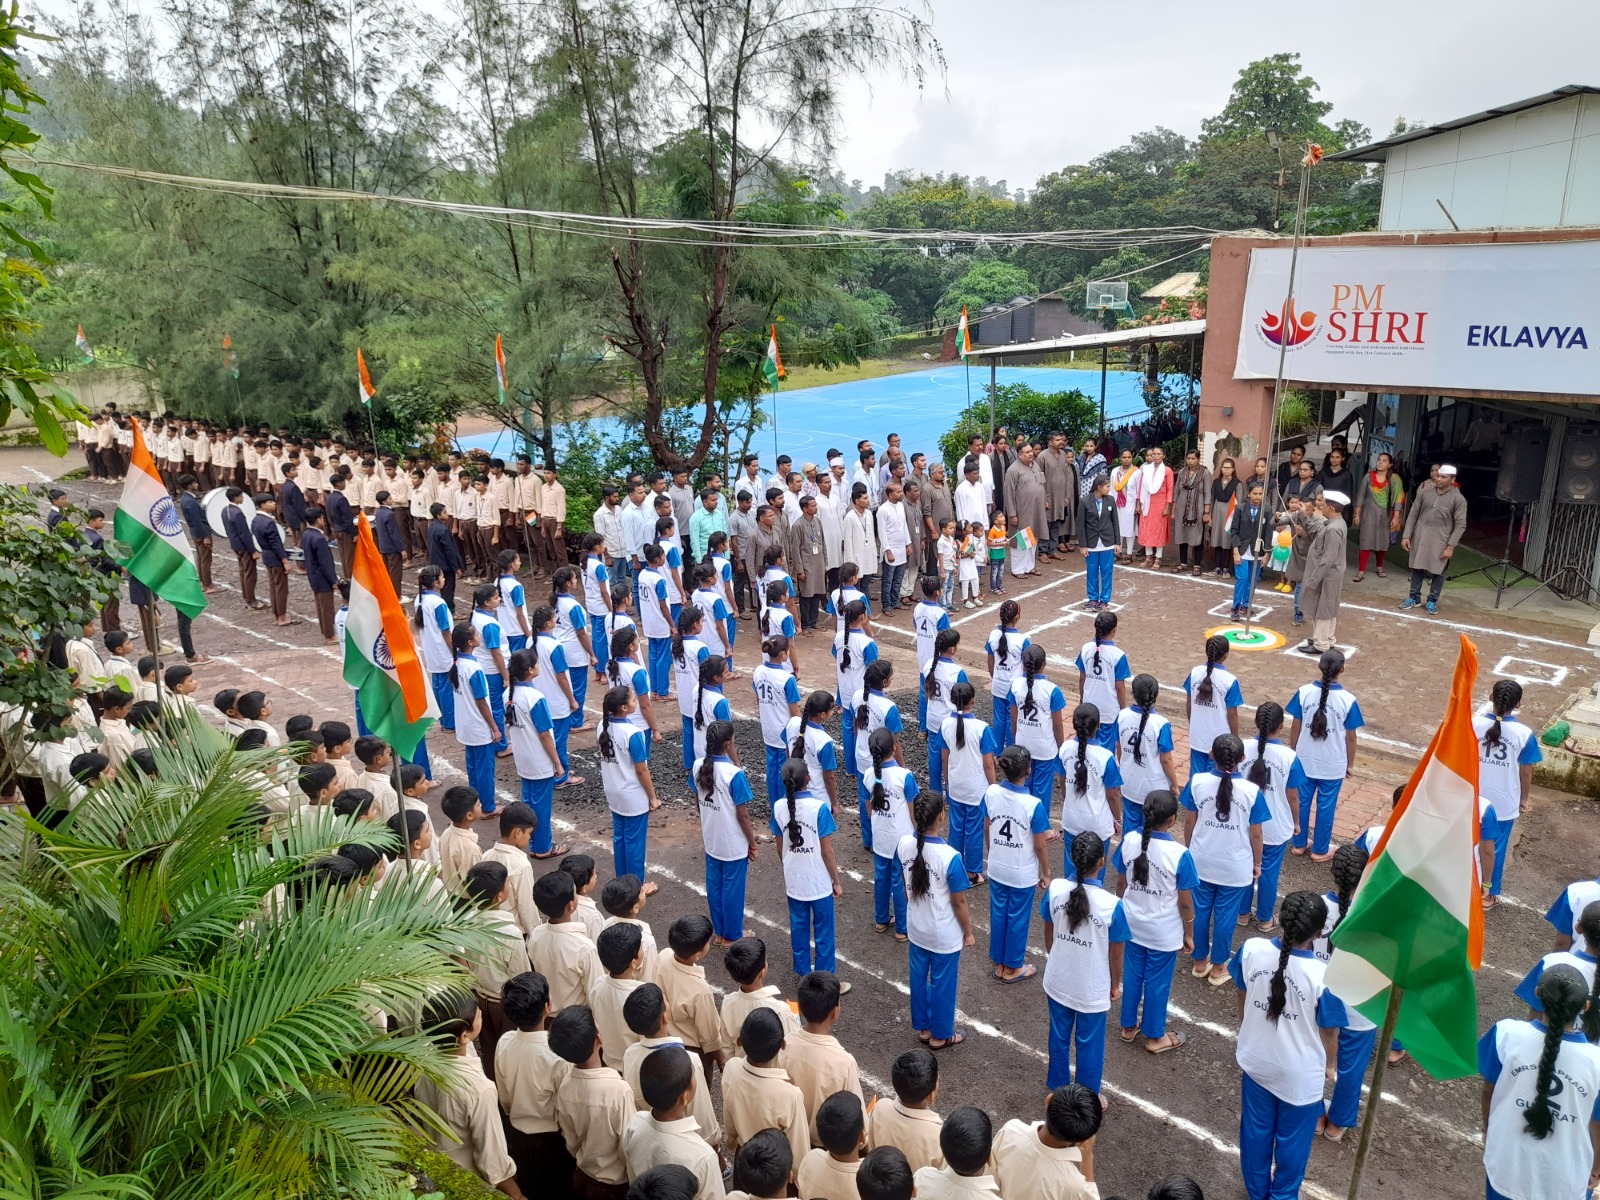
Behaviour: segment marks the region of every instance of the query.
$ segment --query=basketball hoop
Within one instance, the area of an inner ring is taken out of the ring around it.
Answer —
[[[1089,312],[1115,313],[1125,319],[1132,319],[1135,315],[1134,309],[1128,299],[1128,281],[1092,281],[1087,284],[1085,306]]]

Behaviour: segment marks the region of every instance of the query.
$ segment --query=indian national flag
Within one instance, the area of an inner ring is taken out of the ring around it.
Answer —
[[[955,351],[962,360],[966,360],[970,355],[972,351],[967,307],[963,306],[960,319],[955,338]]]
[[[372,383],[362,350],[358,346],[357,355],[359,384],[358,389],[358,402],[370,408],[376,389]]]
[[[776,390],[779,382],[786,374],[781,358],[776,337],[775,324],[770,327],[769,345],[762,366],[762,370],[768,385],[771,389]]]
[[[1037,540],[1030,526],[1022,529],[1014,536],[1013,541],[1018,550],[1025,552],[1037,549]]]
[[[413,634],[364,515],[359,518],[343,651],[343,679],[357,690],[363,719],[374,734],[389,743],[402,758],[410,758],[439,712],[416,648]]]
[[[179,510],[168,493],[144,441],[139,420],[133,419],[133,444],[123,492],[113,519],[114,539],[128,546],[129,552],[119,563],[158,598],[166,601],[192,620],[207,608],[194,556]]]
[[[1333,952],[1325,980],[1332,993],[1381,1026],[1392,986],[1402,989],[1396,1036],[1427,1073],[1441,1079],[1466,1077],[1476,1072],[1475,1046],[1478,1030],[1473,973],[1482,961],[1483,924],[1478,875],[1478,746],[1472,725],[1472,696],[1477,668],[1476,647],[1463,635],[1444,719],[1395,809],[1345,917],[1332,937]]]
[[[507,379],[506,362],[503,349],[502,336],[497,334],[495,340],[495,348],[494,352],[496,377],[498,392],[498,401],[501,406],[505,406],[507,391]]]
[[[79,353],[85,363],[91,363],[95,361],[95,356],[91,345],[80,323],[77,329],[75,343]]]

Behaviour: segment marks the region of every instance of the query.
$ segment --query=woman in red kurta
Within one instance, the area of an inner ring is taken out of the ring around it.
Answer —
[[[1171,522],[1174,498],[1174,474],[1164,462],[1164,453],[1161,447],[1152,447],[1146,453],[1146,459],[1139,472],[1137,500],[1138,506],[1138,541],[1141,548],[1139,561],[1143,564],[1148,550],[1148,566],[1159,570],[1161,552],[1171,539]]]

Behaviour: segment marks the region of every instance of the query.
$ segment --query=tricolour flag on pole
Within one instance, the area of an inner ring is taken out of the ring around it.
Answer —
[[[967,306],[963,306],[960,319],[955,338],[955,347],[957,355],[964,361],[970,356],[972,350]]]
[[[1019,530],[1012,540],[1019,551],[1025,552],[1035,550],[1037,546],[1037,540],[1030,526]]]
[[[498,391],[498,403],[502,406],[506,404],[507,390],[507,377],[506,364],[501,335],[497,334],[495,338],[495,346],[494,350],[496,378]]]
[[[357,690],[362,717],[372,733],[389,743],[403,758],[410,758],[439,712],[408,621],[376,545],[365,514],[359,518],[350,585],[350,592],[343,651],[343,679]]]
[[[123,492],[113,519],[114,537],[128,547],[129,553],[119,560],[121,566],[153,593],[193,620],[207,608],[194,555],[179,510],[168,494],[144,440],[139,420],[133,419],[133,444]]]
[[[223,358],[223,365],[235,380],[239,378],[238,358],[232,342],[231,335],[225,333],[222,340]]]
[[[359,384],[358,391],[358,401],[365,406],[370,407],[376,390],[372,383],[362,350],[358,346],[357,355]]]
[[[85,334],[81,323],[77,328],[75,343],[80,355],[85,363],[91,363],[95,361],[95,356],[91,345]]]
[[[776,337],[775,324],[770,327],[769,345],[762,363],[762,370],[769,388],[776,390],[779,382],[786,375],[781,358]]]
[[[1477,668],[1476,646],[1463,635],[1444,719],[1393,812],[1348,911],[1332,937],[1333,951],[1325,979],[1333,994],[1381,1027],[1392,987],[1403,989],[1395,1034],[1418,1064],[1435,1078],[1458,1078],[1475,1074],[1478,1027],[1473,973],[1482,962],[1483,924],[1478,875],[1478,745],[1472,724],[1472,697]]]

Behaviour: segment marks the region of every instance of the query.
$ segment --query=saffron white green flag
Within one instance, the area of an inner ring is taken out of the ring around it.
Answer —
[[[194,556],[179,509],[168,494],[144,440],[139,420],[133,419],[133,443],[124,489],[113,519],[114,538],[128,547],[128,556],[119,560],[121,566],[158,598],[168,602],[190,619],[198,617],[207,607]]]
[[[350,592],[343,651],[343,679],[357,691],[363,721],[374,734],[390,744],[402,758],[410,759],[439,712],[412,633],[364,514],[359,519],[350,584]]]
[[[1436,1079],[1461,1078],[1476,1073],[1477,1012],[1473,973],[1482,962],[1483,924],[1478,871],[1478,745],[1472,724],[1472,698],[1477,666],[1476,646],[1463,635],[1444,719],[1393,812],[1345,916],[1331,937],[1333,951],[1326,975],[1327,985],[1336,997],[1382,1027],[1392,986],[1403,990],[1395,1034],[1418,1064]]]
[[[964,304],[955,338],[955,349],[958,357],[964,361],[968,359],[972,351],[967,308]]]
[[[779,382],[786,374],[780,356],[776,337],[775,324],[770,327],[769,345],[762,363],[762,370],[768,386],[775,391]]]

